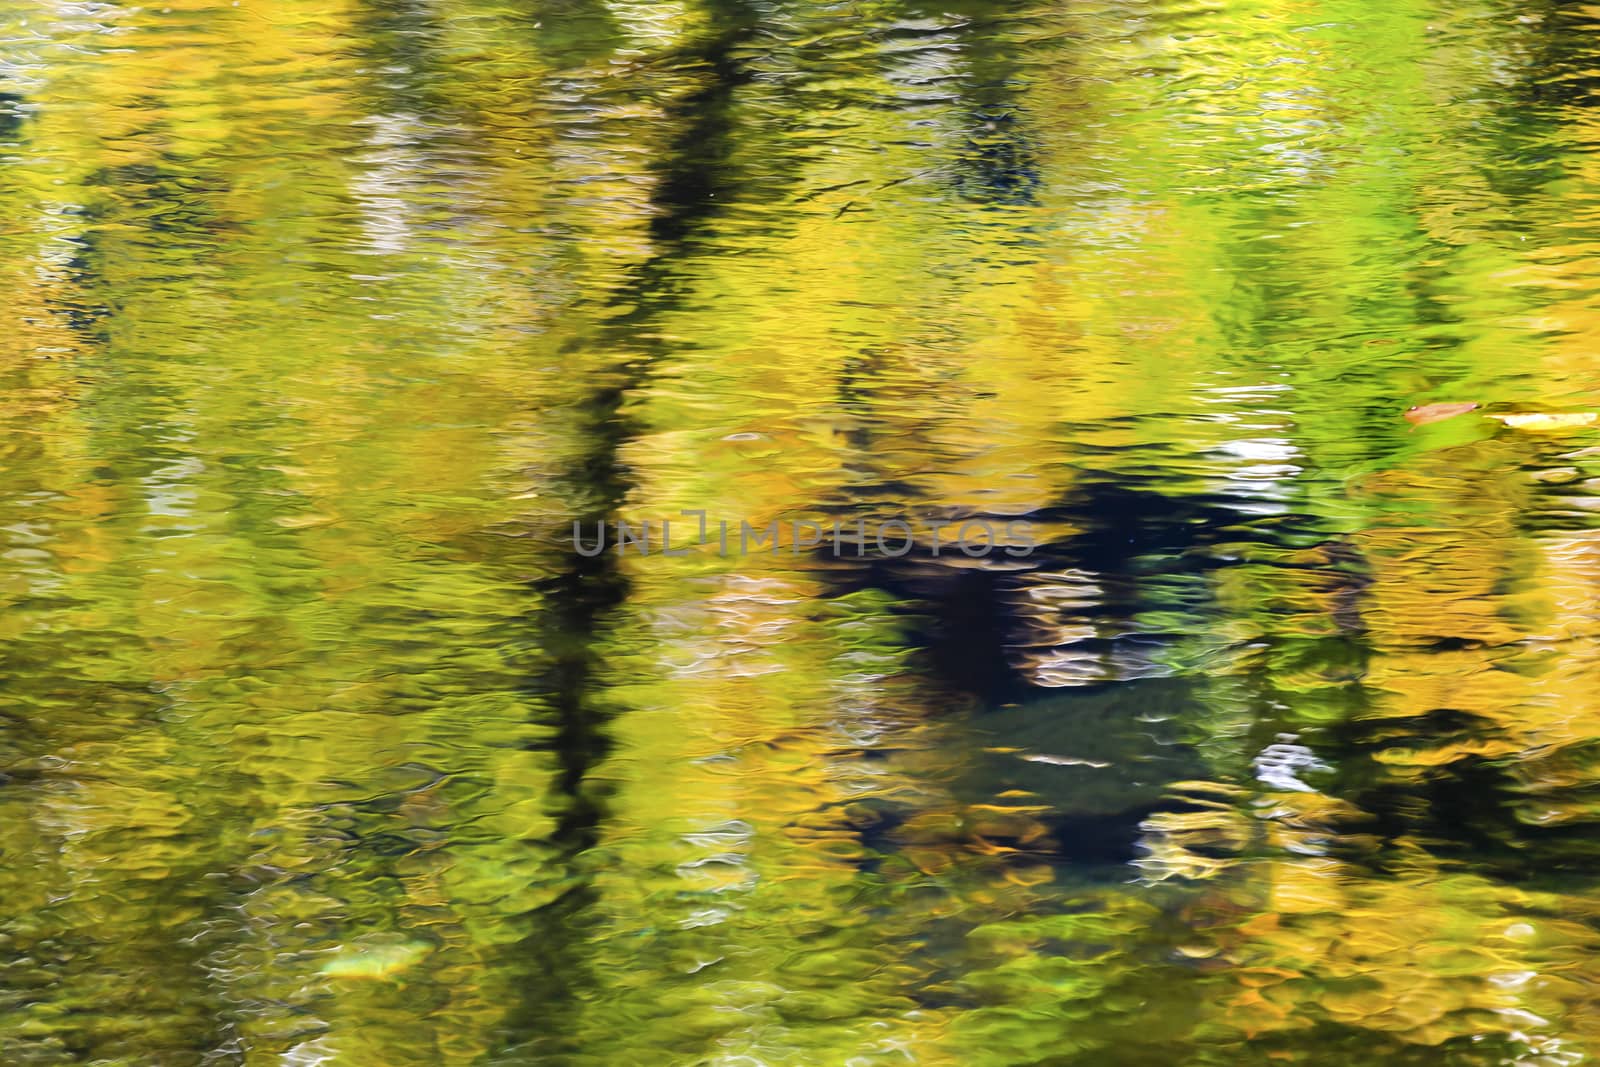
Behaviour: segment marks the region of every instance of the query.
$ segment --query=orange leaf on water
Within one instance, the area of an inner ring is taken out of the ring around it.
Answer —
[[[1405,411],[1404,417],[1415,426],[1423,425],[1455,417],[1478,409],[1480,405],[1474,402],[1440,402],[1412,407]]]

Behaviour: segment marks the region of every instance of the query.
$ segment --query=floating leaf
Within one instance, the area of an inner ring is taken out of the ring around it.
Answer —
[[[1071,758],[1045,754],[1027,754],[1020,757],[1025,760],[1037,763],[1064,766],[1080,766],[1101,769],[1108,768],[1110,763],[1085,759]]]
[[[1600,423],[1600,414],[1592,412],[1576,413],[1514,413],[1489,415],[1511,428],[1531,432],[1558,432],[1589,427]]]
[[[1415,426],[1419,426],[1452,418],[1478,409],[1480,405],[1474,402],[1441,402],[1411,407],[1405,411],[1404,417]]]
[[[385,940],[347,946],[321,967],[320,974],[330,977],[356,979],[380,979],[390,977],[408,968],[431,950],[430,944],[418,941],[391,941]]]
[[[289,529],[303,529],[329,525],[337,521],[334,517],[326,515],[313,513],[279,516],[273,520],[277,526]]]

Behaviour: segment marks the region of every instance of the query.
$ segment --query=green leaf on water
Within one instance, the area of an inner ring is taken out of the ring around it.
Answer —
[[[388,978],[406,970],[432,950],[432,946],[425,942],[410,940],[374,940],[345,946],[321,967],[319,973],[327,977],[355,979],[379,979]]]

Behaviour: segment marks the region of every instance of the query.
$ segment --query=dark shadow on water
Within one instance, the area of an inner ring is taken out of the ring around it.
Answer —
[[[1253,521],[1224,498],[1170,495],[1154,490],[1091,482],[1070,499],[1029,517],[1038,522],[1077,530],[1072,536],[1040,545],[1024,562],[998,553],[975,564],[962,556],[935,558],[926,544],[900,558],[870,558],[835,569],[841,588],[885,588],[909,605],[908,627],[922,650],[926,672],[957,697],[950,704],[977,708],[967,725],[971,746],[965,779],[952,785],[960,801],[981,804],[1008,790],[1026,791],[1049,810],[1041,819],[1049,827],[1056,861],[1083,868],[1125,865],[1136,857],[1140,824],[1156,811],[1184,808],[1168,796],[1171,783],[1211,775],[1183,732],[1203,706],[1203,679],[1190,676],[1129,676],[1064,687],[1041,687],[1019,669],[1020,644],[1029,627],[1019,583],[1055,571],[1092,576],[1099,594],[1081,610],[1106,636],[1075,643],[1098,653],[1112,653],[1136,616],[1157,606],[1204,623],[1208,606],[1166,603],[1154,578],[1203,573],[1225,564],[1210,549]],[[1151,642],[1182,638],[1176,633],[1152,635]],[[997,529],[1006,517],[993,516]]]

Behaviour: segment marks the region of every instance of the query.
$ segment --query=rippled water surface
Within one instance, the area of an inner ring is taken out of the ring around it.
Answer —
[[[174,0],[168,5],[0,0],[0,1062],[11,1065],[958,1067],[1001,1065],[1573,1065],[1600,1059],[1600,426],[1600,159],[1600,7],[1547,0],[874,0],[852,4],[759,0]],[[929,523],[1031,531],[1032,554],[936,552]],[[597,523],[671,528],[674,554],[587,550]],[[778,550],[721,551],[716,531],[779,520]],[[809,546],[794,522],[865,524],[865,538]],[[910,546],[870,538],[891,519],[913,527]]]

